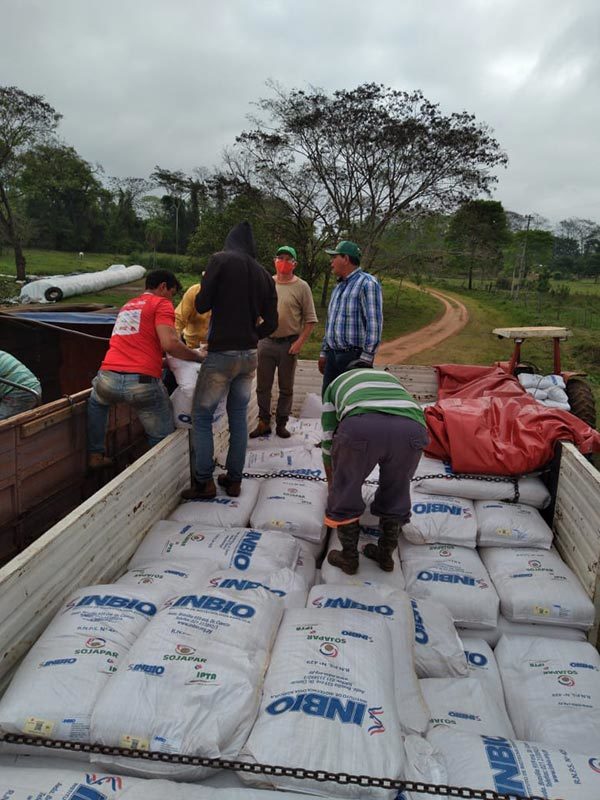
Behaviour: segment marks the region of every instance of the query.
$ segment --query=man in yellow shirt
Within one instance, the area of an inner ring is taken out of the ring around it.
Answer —
[[[191,348],[197,348],[202,344],[206,344],[211,313],[209,312],[201,314],[196,311],[195,304],[195,300],[197,295],[200,290],[200,283],[193,285],[187,289],[175,311],[175,325],[178,336],[183,338],[186,345]]]

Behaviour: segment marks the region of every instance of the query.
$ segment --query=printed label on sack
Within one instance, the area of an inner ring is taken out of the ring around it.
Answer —
[[[30,715],[25,721],[22,728],[23,732],[29,734],[40,736],[50,736],[55,726],[54,722],[37,718]]]
[[[265,709],[267,714],[275,716],[290,712],[296,712],[341,723],[362,726],[366,724],[369,735],[373,735],[386,732],[382,718],[384,711],[381,706],[368,707],[364,702],[352,700],[343,700],[335,696],[314,692],[295,695],[284,695],[272,701]]]
[[[524,795],[528,794],[527,788],[521,778],[521,772],[517,755],[510,741],[501,737],[489,737],[482,737],[484,744],[486,757],[493,774],[495,792],[516,795]]]
[[[135,735],[125,734],[120,739],[119,746],[121,747],[140,750],[149,750],[149,740]]]

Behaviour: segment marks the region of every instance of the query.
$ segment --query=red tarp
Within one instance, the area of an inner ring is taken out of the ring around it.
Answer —
[[[600,434],[584,422],[568,412],[543,406],[524,391],[517,379],[497,367],[478,367],[455,365],[436,366],[440,383],[438,404],[424,409],[431,440],[425,452],[430,456],[450,461],[454,472],[502,475],[520,475],[535,471],[550,462],[557,441],[569,441],[574,443],[582,453],[600,452]]]

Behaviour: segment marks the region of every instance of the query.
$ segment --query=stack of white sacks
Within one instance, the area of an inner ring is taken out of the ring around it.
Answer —
[[[560,409],[570,411],[570,406],[564,380],[561,375],[550,374],[545,376],[527,373],[520,373],[517,377],[524,389],[539,402],[547,407]]]
[[[412,489],[412,522],[405,527],[392,573],[361,555],[357,574],[349,577],[324,560],[319,574],[314,561],[324,551],[326,484],[304,478],[321,476],[319,420],[303,418],[291,422],[292,440],[251,440],[246,468],[260,477],[243,480],[241,497],[184,503],[150,530],[118,582],[75,591],[26,658],[0,704],[0,727],[5,731],[158,751],[240,759],[249,762],[464,786],[524,796],[528,794],[584,800],[600,796],[600,656],[585,640],[594,612],[591,602],[552,545],[552,533],[540,514],[550,497],[539,477],[519,480],[520,503],[511,503],[513,482],[455,479],[448,465],[423,457]],[[100,784],[105,797],[234,797],[263,798],[281,791],[340,797],[396,797],[395,791],[256,774],[227,772],[120,757],[94,756],[93,774],[61,759],[39,761],[43,769],[22,771],[22,756],[0,769],[0,788],[18,798],[47,791],[52,779],[66,797],[78,797],[72,786],[85,786],[87,799]],[[378,484],[376,471],[364,486],[365,510],[360,547],[378,537],[377,522],[368,509]],[[162,779],[195,782],[165,787]],[[415,800],[425,795],[404,793],[401,800]],[[333,534],[328,548],[340,546]]]

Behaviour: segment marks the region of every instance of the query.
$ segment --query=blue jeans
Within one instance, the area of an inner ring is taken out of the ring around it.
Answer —
[[[134,407],[147,436],[149,446],[152,447],[174,431],[173,411],[166,388],[160,379],[151,378],[150,382],[140,383],[140,375],[136,373],[121,373],[109,371],[99,371],[92,382],[92,391],[88,404],[88,453],[103,453],[105,449],[105,438],[110,406],[122,402],[126,403]]]
[[[15,415],[34,408],[38,402],[33,394],[22,390],[14,389],[7,393],[4,397],[0,398],[0,420],[7,419]],[[38,393],[41,398],[41,388],[38,384]]]
[[[214,450],[212,426],[214,412],[221,400],[226,396],[230,438],[226,465],[227,473],[233,481],[241,481],[245,459],[248,435],[247,416],[247,409],[251,394],[252,377],[257,367],[257,350],[236,350],[232,351],[209,352],[200,370],[192,404],[192,440],[194,449],[195,479],[200,483],[212,478],[214,466]]]
[[[324,394],[327,387],[334,379],[344,372],[349,363],[358,359],[362,352],[361,346],[347,350],[329,350],[325,351],[326,359],[325,367],[323,376],[322,395]]]

